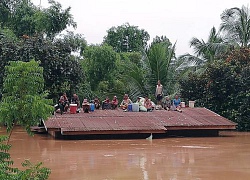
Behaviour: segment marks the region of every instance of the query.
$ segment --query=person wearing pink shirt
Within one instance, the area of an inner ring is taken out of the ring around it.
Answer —
[[[114,96],[111,102],[111,109],[116,109],[118,105],[118,101],[117,96]]]
[[[144,106],[147,110],[147,112],[151,112],[152,110],[152,104],[151,100],[147,97],[149,96],[145,96]]]

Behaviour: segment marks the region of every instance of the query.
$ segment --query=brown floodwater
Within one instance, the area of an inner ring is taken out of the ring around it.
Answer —
[[[250,179],[250,133],[229,132],[223,133],[225,136],[215,137],[201,137],[169,138],[148,140],[144,139],[114,140],[56,140],[49,136],[44,134],[35,134],[33,138],[29,136],[21,128],[17,128],[12,135],[10,142],[12,145],[10,152],[11,156],[15,163],[15,167],[21,167],[21,162],[27,159],[34,163],[42,161],[46,167],[49,167],[52,171],[49,179],[54,180],[60,179],[64,180],[162,180],[194,180],[212,179],[215,180],[246,180]],[[1,135],[5,130],[2,128],[0,131]]]

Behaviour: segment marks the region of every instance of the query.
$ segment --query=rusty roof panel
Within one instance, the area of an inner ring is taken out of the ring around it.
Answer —
[[[53,117],[49,119],[44,122],[46,128],[60,128],[60,124],[59,123],[58,118]]]
[[[221,116],[205,108],[183,108],[183,112],[181,113],[174,111],[156,110],[152,112],[124,112],[121,110],[97,110],[93,112],[87,113],[68,114],[58,115],[52,117],[47,121],[45,121],[45,126],[47,129],[54,128],[61,129],[62,132],[79,131],[93,132],[94,131],[141,131],[146,130],[151,131],[162,130],[166,130],[167,127],[194,127],[201,128],[207,126],[212,127],[221,126],[235,126],[236,124]]]

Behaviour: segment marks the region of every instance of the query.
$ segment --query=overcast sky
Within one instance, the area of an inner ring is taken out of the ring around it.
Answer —
[[[193,36],[206,41],[210,31],[213,26],[218,29],[221,22],[220,17],[221,13],[226,9],[234,7],[242,8],[242,5],[249,6],[249,0],[55,0],[61,3],[64,9],[70,6],[72,8],[71,12],[77,25],[75,32],[83,34],[89,45],[90,44],[101,44],[104,36],[108,33],[106,31],[113,26],[118,26],[127,22],[131,25],[137,26],[141,29],[145,29],[150,35],[150,42],[157,35],[159,36],[164,35],[168,37],[172,43],[177,42],[176,54],[181,55],[187,53],[192,53],[192,50],[189,46],[189,42]],[[43,7],[48,7],[48,0],[31,0],[35,5],[39,5],[40,1]]]

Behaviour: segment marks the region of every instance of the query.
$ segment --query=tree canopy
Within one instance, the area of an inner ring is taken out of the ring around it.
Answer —
[[[30,0],[2,0],[0,3],[1,14],[0,21],[1,28],[9,28],[14,32],[17,37],[26,36],[32,36],[36,34],[44,34],[50,38],[54,38],[57,34],[61,32],[69,26],[76,27],[76,23],[73,21],[73,17],[70,13],[71,8],[63,9],[62,8],[61,4],[53,0],[49,0],[50,7],[42,9],[44,8],[34,6]]]
[[[104,45],[102,46],[88,46],[84,52],[84,55],[87,68],[86,69],[88,76],[88,80],[90,83],[92,89],[95,91],[101,81],[105,81],[110,80],[110,76],[114,75],[113,73],[116,67],[116,61],[118,56],[111,46]]]
[[[139,52],[146,49],[147,43],[150,37],[148,33],[148,32],[143,29],[140,29],[136,26],[132,26],[128,23],[126,23],[120,26],[110,28],[107,32],[107,36],[104,37],[104,41],[103,42],[113,47],[116,52]]]
[[[249,103],[250,105],[250,96],[249,91],[250,83],[249,79],[250,67],[250,49],[241,49],[239,50],[232,51],[224,62],[216,62],[209,65],[203,74],[195,74],[191,73],[188,78],[182,79],[180,83],[181,87],[181,92],[182,96],[190,100],[195,100],[198,106],[204,106],[238,123],[238,130],[250,130],[249,116],[250,112]]]
[[[241,47],[249,47],[250,43],[250,11],[248,7],[244,6],[242,6],[242,8],[235,7],[233,8],[227,9],[221,14],[221,18],[222,22],[220,28],[220,29],[225,35],[225,37],[226,41],[234,46],[237,45]]]
[[[25,128],[30,134],[30,127],[39,124],[42,119],[46,120],[52,113],[53,111],[52,101],[46,99],[47,94],[44,92],[44,88],[43,68],[39,66],[38,62],[33,60],[29,62],[11,61],[9,66],[5,66],[6,73],[5,74],[3,86],[3,95],[2,100],[0,104],[0,121],[7,125],[8,130],[12,129],[13,125],[19,124],[25,127]]]

